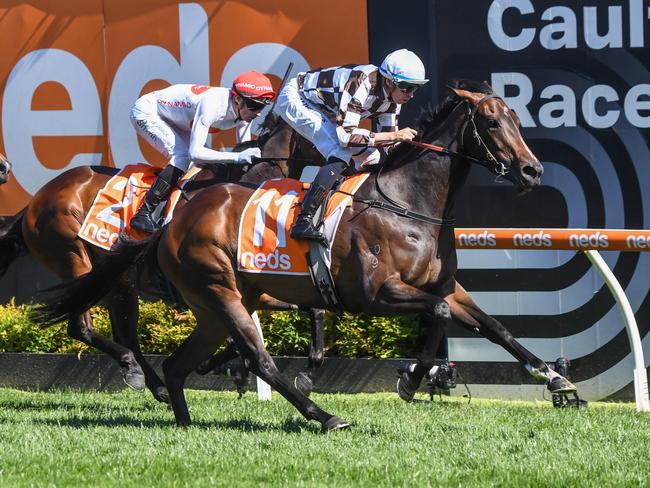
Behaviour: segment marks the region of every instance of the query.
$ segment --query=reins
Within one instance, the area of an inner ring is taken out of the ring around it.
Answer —
[[[472,127],[472,134],[478,144],[485,152],[486,159],[481,159],[434,144],[417,141],[405,141],[412,145],[452,157],[464,159],[484,167],[499,177],[510,177],[510,170],[500,161],[496,159],[478,131],[474,118],[479,107],[487,100],[500,97],[494,94],[484,96],[474,107],[470,105],[467,118],[460,132],[462,146],[465,129],[469,123]],[[383,165],[375,175],[375,187],[377,191],[387,202],[376,200],[358,198],[353,196],[353,201],[364,204],[371,208],[377,208],[388,211],[397,215],[433,225],[453,227],[456,219],[443,219],[429,216],[412,211],[392,199],[384,193],[379,184],[379,177],[384,169]]]
[[[461,144],[463,138],[466,126],[471,123],[472,127],[472,134],[479,145],[485,152],[486,159],[481,159],[437,145],[413,140],[406,142],[414,146],[450,156],[464,159],[484,167],[495,174],[500,177],[506,177],[510,172],[509,168],[495,157],[479,133],[475,122],[474,117],[479,107],[488,100],[496,98],[501,98],[496,95],[493,94],[484,96],[475,106],[469,108],[468,118],[461,132]]]

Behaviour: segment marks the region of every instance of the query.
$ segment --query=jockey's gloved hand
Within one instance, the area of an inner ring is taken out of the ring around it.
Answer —
[[[259,148],[249,148],[235,154],[236,158],[235,163],[238,164],[252,164],[252,159],[261,157],[261,152]]]

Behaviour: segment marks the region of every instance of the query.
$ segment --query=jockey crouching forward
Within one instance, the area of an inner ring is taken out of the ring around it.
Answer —
[[[312,225],[313,217],[327,194],[343,174],[350,174],[380,161],[380,152],[376,147],[414,139],[416,131],[410,128],[398,129],[398,116],[401,106],[412,98],[415,90],[426,83],[424,65],[414,52],[404,49],[391,52],[384,60],[379,68],[373,65],[348,65],[321,69],[299,74],[289,81],[278,96],[278,113],[296,131],[315,145],[317,149],[327,160],[327,164],[320,169],[302,203],[302,209],[291,231],[291,238],[325,240],[323,234]],[[359,127],[359,123],[365,118],[372,118],[376,120],[377,133]]]
[[[143,95],[136,101],[131,113],[131,120],[138,134],[146,140],[170,161],[159,174],[146,195],[144,203],[130,221],[131,227],[149,233],[153,232],[159,227],[152,218],[152,214],[158,205],[169,196],[171,190],[188,169],[191,162],[214,163],[250,164],[253,157],[260,157],[260,148],[252,148],[239,152],[216,151],[205,146],[209,133],[236,127],[237,144],[250,140],[250,123],[275,96],[270,80],[264,75],[255,71],[249,71],[238,75],[230,89],[199,85],[179,84]]]

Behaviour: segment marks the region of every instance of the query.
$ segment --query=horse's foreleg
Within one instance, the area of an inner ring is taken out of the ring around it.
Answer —
[[[397,388],[399,396],[406,401],[411,401],[425,374],[430,371],[434,364],[437,350],[448,326],[451,322],[451,314],[449,306],[446,301],[439,297],[425,292],[398,280],[390,280],[385,283],[378,294],[377,301],[373,306],[373,311],[380,315],[422,312],[423,324],[427,330],[425,344],[414,366],[405,371],[400,372]]]
[[[137,327],[139,312],[138,294],[131,288],[119,288],[111,293],[106,302],[112,327],[113,337],[117,343],[129,348],[133,353],[144,374],[146,386],[151,392],[156,400],[165,403],[169,403],[167,390],[163,382],[146,360],[141,352],[137,332]]]
[[[530,374],[537,379],[548,383],[548,388],[554,393],[572,392],[576,390],[575,386],[565,378],[549,368],[547,364],[524,347],[512,335],[499,321],[482,311],[460,284],[456,282],[454,293],[445,298],[450,305],[452,316],[465,326],[480,334],[492,342],[501,346],[526,366]]]
[[[143,391],[145,386],[144,374],[133,353],[131,350],[112,341],[98,333],[92,325],[92,319],[88,311],[81,315],[70,315],[68,323],[67,332],[69,336],[86,344],[96,348],[104,352],[115,359],[120,365],[125,383],[130,387],[138,391]]]

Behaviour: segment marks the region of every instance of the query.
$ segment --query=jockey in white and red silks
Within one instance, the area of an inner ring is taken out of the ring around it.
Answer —
[[[145,197],[145,201],[130,222],[132,228],[151,233],[158,227],[151,217],[152,213],[161,202],[167,198],[171,190],[188,169],[190,162],[250,164],[253,157],[260,157],[260,148],[251,148],[240,152],[218,151],[205,147],[209,134],[221,130],[235,128],[237,143],[250,140],[250,126],[252,121],[275,96],[270,80],[264,75],[253,70],[238,75],[231,88],[184,84],[176,84],[164,89],[145,94],[136,101],[131,112],[131,120],[139,135],[166,157],[170,161],[160,173]]]

